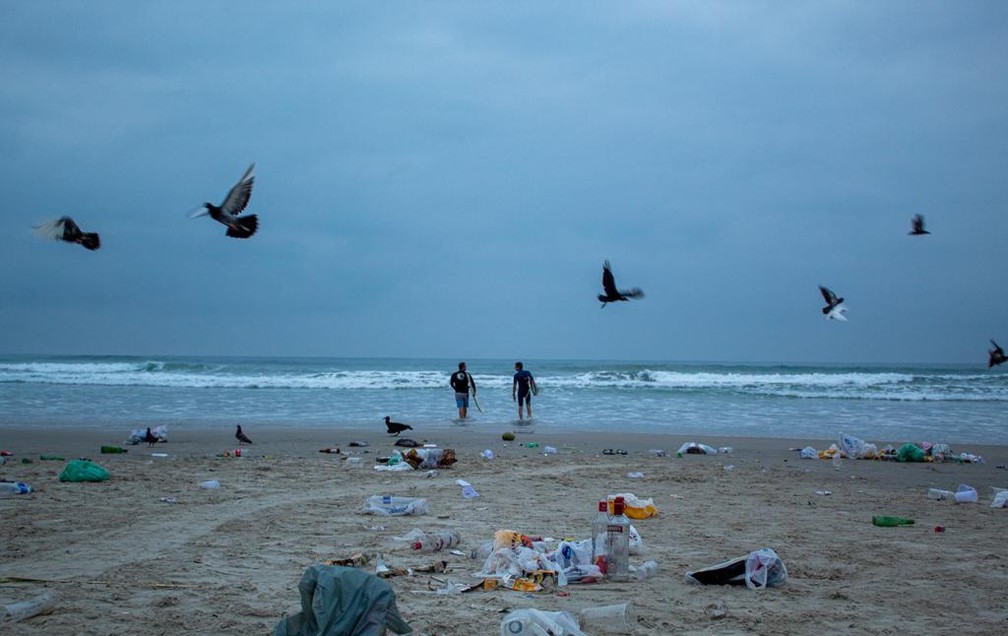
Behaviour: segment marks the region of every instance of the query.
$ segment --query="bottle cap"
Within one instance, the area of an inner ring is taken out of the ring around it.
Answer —
[[[618,497],[614,503],[614,516],[619,516],[624,514],[625,508],[625,504],[622,498]]]
[[[607,500],[600,500],[598,504],[598,511],[601,512],[608,512],[608,505]]]

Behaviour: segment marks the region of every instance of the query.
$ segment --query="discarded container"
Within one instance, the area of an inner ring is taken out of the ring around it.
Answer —
[[[912,525],[916,522],[912,519],[896,516],[886,516],[878,515],[872,517],[872,521],[873,525],[881,527],[895,527],[907,525]]]
[[[626,476],[630,479],[642,479],[644,476],[643,472],[635,471],[631,471],[633,472],[628,472]]]
[[[478,492],[472,487],[470,483],[462,479],[457,479],[456,484],[462,487],[461,493],[463,498],[468,499],[474,499],[480,496]]]
[[[978,493],[974,488],[965,484],[960,484],[957,489],[956,493],[954,495],[954,499],[956,503],[976,503],[978,500]]]
[[[127,449],[117,446],[104,445],[100,447],[100,452],[103,454],[119,454],[126,453],[129,451]]]
[[[545,455],[553,455],[557,454],[557,450],[555,447],[549,446],[545,446],[543,449]]]
[[[505,615],[500,624],[500,636],[544,636],[562,634],[566,636],[588,636],[585,632],[581,631],[575,618],[566,611],[544,611],[533,608],[526,608],[512,611]]]
[[[928,498],[938,500],[952,500],[955,494],[952,491],[934,488],[930,488],[928,491]]]
[[[361,511],[365,514],[375,514],[385,516],[423,515],[428,513],[427,499],[420,498],[393,496],[382,496],[376,495],[368,498],[365,502]]]
[[[630,579],[629,562],[630,523],[624,512],[624,497],[617,497],[614,502],[613,515],[608,521],[605,545],[606,557],[606,575],[609,580],[616,581],[625,581]]]
[[[200,488],[205,489],[218,489],[222,486],[218,480],[214,479],[215,480],[210,480],[204,481],[199,484]]]
[[[17,622],[41,614],[51,611],[55,603],[55,597],[52,592],[46,591],[44,593],[26,601],[9,604],[3,607],[3,612],[0,618],[0,622],[4,623],[9,622]]]
[[[605,541],[609,516],[607,500],[600,500],[598,503],[597,513],[593,519],[591,527],[591,562],[593,565],[597,563],[599,557],[605,554]]]
[[[32,488],[27,484],[23,482],[0,482],[0,497],[22,494],[26,494],[32,492]]]
[[[733,447],[729,446],[719,447],[718,452],[720,454],[733,454]]]
[[[637,620],[633,607],[631,603],[616,604],[583,608],[578,615],[581,628],[591,634],[630,634],[634,632]]]
[[[494,454],[492,450],[488,449],[484,449],[486,450],[482,451],[481,456],[485,459],[491,460],[494,458]]]
[[[418,528],[414,528],[408,533],[401,537],[395,537],[395,540],[406,544],[413,550],[424,552],[437,552],[457,546],[461,540],[459,532],[454,530],[430,532],[426,532]]]
[[[1005,489],[991,486],[994,491],[994,495],[991,504],[991,508],[1004,508],[1008,502],[1008,489]]]
[[[635,572],[638,579],[641,580],[652,577],[657,573],[658,565],[656,561],[652,560],[649,560],[644,562],[641,566],[637,567]]]

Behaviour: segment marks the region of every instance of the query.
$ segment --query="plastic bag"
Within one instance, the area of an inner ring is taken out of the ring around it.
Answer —
[[[60,482],[99,482],[107,480],[110,478],[108,471],[102,467],[90,461],[77,459],[70,461],[59,476]]]
[[[787,571],[783,562],[772,548],[762,548],[750,553],[746,559],[745,567],[746,571],[745,583],[751,589],[760,589],[777,586],[783,583],[787,577]]]
[[[651,498],[645,499],[638,498],[634,493],[619,493],[607,496],[609,511],[610,515],[613,513],[615,497],[623,497],[625,504],[625,515],[631,519],[645,519],[657,515],[658,511]]]
[[[897,450],[897,460],[903,462],[921,462],[925,461],[925,452],[918,446],[911,443],[906,443]]]
[[[717,449],[706,444],[695,442],[687,442],[682,445],[677,452],[680,454],[716,454],[718,453]]]
[[[575,618],[569,613],[565,611],[543,611],[533,608],[526,608],[512,611],[505,615],[500,624],[500,636],[509,636],[513,634],[526,634],[535,635],[562,634],[566,636],[588,636],[585,632],[581,631]]]

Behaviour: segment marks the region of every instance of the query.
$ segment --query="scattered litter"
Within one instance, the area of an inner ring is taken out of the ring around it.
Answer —
[[[663,457],[667,456],[666,450],[653,448],[648,451],[652,456],[659,457]]]
[[[27,494],[32,492],[31,486],[23,482],[12,482],[4,480],[5,481],[0,481],[0,496],[4,496],[22,494]]]
[[[604,449],[602,452],[603,455],[627,455],[628,453],[626,450],[617,448],[618,449]]]
[[[928,498],[938,500],[950,500],[954,498],[955,493],[951,491],[942,489],[933,488],[929,488],[928,493]]]
[[[723,468],[724,470],[729,472],[731,471],[735,468],[733,464],[727,464],[729,465],[724,465]]]
[[[1001,508],[1008,507],[1008,489],[1000,488],[991,486],[995,493],[991,505],[992,508]]]
[[[420,498],[376,495],[370,497],[365,501],[361,513],[366,514],[375,514],[385,516],[422,515],[427,514],[429,510],[426,499]]]
[[[687,581],[703,584],[744,584],[751,589],[759,589],[778,586],[784,583],[787,577],[786,566],[772,548],[761,548],[743,556],[702,569],[686,572],[685,577]]]
[[[414,448],[421,447],[420,443],[408,438],[398,438],[394,444],[396,446],[401,447],[405,447]]]
[[[164,458],[168,457],[168,453],[151,453],[151,457]]]
[[[99,482],[108,480],[110,476],[107,470],[99,465],[84,459],[77,459],[69,462],[59,476],[60,482]]]
[[[490,460],[494,459],[494,455],[493,451],[489,449],[486,449],[482,451],[481,456],[485,459]]]
[[[624,509],[624,513],[628,518],[637,520],[649,518],[658,515],[658,510],[651,498],[643,499],[637,497],[634,493],[627,492],[625,493],[616,493],[607,497],[609,513],[613,514],[614,508],[614,504],[616,497],[623,497],[625,505]]]
[[[146,435],[148,428],[141,429],[133,429],[127,439],[122,443],[134,445],[147,441]],[[163,442],[167,443],[168,439],[167,429],[167,425],[161,425],[156,427],[152,427],[150,430],[157,442]]]
[[[954,501],[957,503],[976,503],[978,500],[978,494],[975,488],[966,484],[960,484],[957,489],[954,495]]]
[[[815,491],[815,494],[822,496],[828,496],[832,494],[832,492],[828,490],[819,490]]]
[[[642,479],[644,476],[643,472],[634,471],[632,472],[628,472],[626,476],[631,479]]]
[[[545,446],[543,449],[545,455],[553,455],[557,454],[557,450],[555,447],[549,446]]]
[[[704,608],[704,614],[713,620],[717,620],[725,618],[727,611],[723,603],[717,602],[719,603],[711,603]]]
[[[364,441],[351,441],[349,444],[350,447],[365,447],[369,446],[368,442]]]
[[[677,454],[717,454],[719,450],[709,445],[696,442],[687,442],[682,445],[677,452]]]
[[[718,448],[718,453],[721,454],[733,454],[733,447],[729,446],[726,446]]]
[[[172,504],[178,504],[178,501],[176,497],[166,496],[160,498],[160,501],[165,503]]]
[[[587,636],[585,632],[581,631],[575,618],[569,613],[565,611],[544,611],[534,608],[525,608],[512,611],[505,615],[500,624],[500,634],[563,634],[573,636]]]
[[[462,479],[456,480],[456,484],[462,487],[461,493],[464,499],[472,499],[476,498],[480,496],[478,492],[472,487],[470,483]]]
[[[26,601],[8,604],[4,606],[0,606],[0,624],[18,622],[22,620],[46,613],[51,612],[55,603],[55,598],[52,592],[47,591],[42,594]]]
[[[215,480],[210,480],[204,481],[199,484],[200,488],[210,490],[214,489],[218,489],[222,486],[218,480],[214,479]]]

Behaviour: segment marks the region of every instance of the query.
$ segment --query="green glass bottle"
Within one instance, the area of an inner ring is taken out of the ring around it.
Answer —
[[[101,453],[106,454],[117,454],[124,453],[128,452],[127,449],[117,446],[112,446],[102,445],[101,448]]]
[[[873,516],[872,521],[873,525],[881,527],[894,527],[908,525],[912,525],[916,522],[912,519],[896,516]]]

